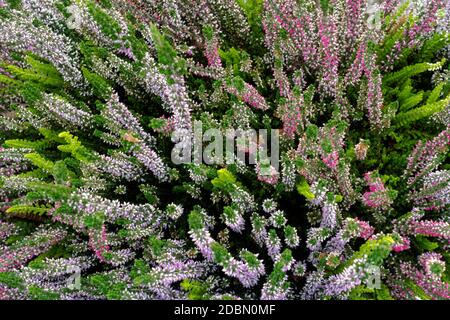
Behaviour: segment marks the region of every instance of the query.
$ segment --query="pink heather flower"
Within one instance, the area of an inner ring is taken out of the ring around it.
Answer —
[[[338,164],[339,160],[339,153],[336,151],[332,151],[332,152],[326,155],[322,155],[322,160],[330,169],[335,170]]]
[[[244,87],[242,91],[243,92],[239,92],[237,88],[226,85],[225,88],[229,93],[234,95],[238,97],[243,101],[255,109],[266,110],[269,108],[263,96],[259,94],[259,92],[251,85],[247,83],[244,83]]]
[[[104,254],[105,253],[109,251],[109,246],[108,244],[105,225],[103,224],[99,233],[98,230],[92,229],[88,231],[89,237],[89,245],[94,252],[96,256],[99,260],[103,262],[105,261]]]
[[[370,226],[368,222],[357,219],[355,219],[358,224],[360,228],[359,234],[358,236],[366,240],[370,238],[373,235],[374,231],[374,227]]]
[[[391,205],[392,201],[389,196],[388,191],[385,187],[380,177],[374,177],[372,172],[367,172],[364,177],[369,187],[369,191],[363,194],[363,202],[366,206],[374,208],[382,209],[386,209]]]
[[[301,129],[303,126],[301,110],[301,106],[303,105],[303,96],[295,97],[291,96],[284,105],[281,105],[277,111],[280,114],[283,125],[282,131],[284,135],[292,139],[294,138],[295,134],[297,134],[299,130],[299,126]]]
[[[364,75],[368,74],[368,71],[365,60],[366,45],[367,47],[366,42],[363,42],[359,45],[358,50],[355,59],[353,63],[350,67],[348,71],[345,79],[347,83],[352,84],[356,84],[360,78]]]
[[[404,251],[410,249],[410,241],[408,237],[403,237],[402,235],[400,242],[396,243],[392,246],[392,250],[395,252],[399,252]]]
[[[424,291],[424,293],[431,297],[433,299],[450,299],[450,288],[448,283],[444,282],[438,277],[432,274],[432,275],[423,272],[414,267],[410,262],[403,262],[400,266],[401,271],[404,276],[411,280]],[[425,263],[430,257],[433,261],[435,257],[424,256],[426,257],[422,258]],[[415,293],[410,293],[409,298],[416,298]]]
[[[334,21],[324,22],[326,21],[320,21],[318,27],[322,50],[323,54],[322,61],[324,65],[323,68],[324,72],[322,76],[321,84],[320,84],[325,92],[332,96],[336,94],[338,79],[338,71],[339,61],[336,50],[337,50],[337,42],[336,25]]]
[[[450,241],[450,223],[443,221],[435,221],[429,220],[415,221],[413,220],[410,224],[411,231],[413,234],[417,234],[435,237],[442,238]]]
[[[221,60],[218,51],[219,47],[218,42],[216,37],[212,37],[214,38],[206,42],[205,51],[204,53],[210,67],[221,68],[222,66]]]

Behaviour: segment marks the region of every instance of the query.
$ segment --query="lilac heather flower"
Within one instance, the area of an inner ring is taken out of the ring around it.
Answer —
[[[277,204],[273,199],[269,198],[270,199],[265,199],[262,204],[262,208],[266,213],[270,213],[276,210]]]
[[[120,102],[119,97],[117,93],[113,93],[110,98],[107,102],[105,108],[101,109],[101,114],[107,121],[107,127],[113,134],[121,135],[122,130],[126,130],[134,134],[138,135],[139,138],[147,141],[151,141],[151,137],[142,127],[138,120],[130,111],[124,103]]]
[[[192,240],[200,251],[204,258],[208,261],[212,261],[214,256],[213,251],[211,247],[215,241],[211,236],[205,221],[205,214],[203,214],[197,210],[193,210],[189,215],[189,228],[190,226],[189,234]]]
[[[144,59],[146,65],[145,69],[146,75],[144,81],[145,87],[149,92],[158,96],[161,98],[164,104],[172,113],[175,130],[185,130],[190,131],[192,125],[191,120],[191,102],[188,96],[183,79],[178,76],[173,76],[174,84],[169,84],[165,76],[159,71],[153,58],[148,53]]]
[[[236,205],[241,212],[248,212],[254,209],[256,205],[252,194],[245,190],[240,186],[236,185],[235,184],[232,190],[231,190],[229,194],[233,203]]]
[[[3,19],[0,23],[0,42],[3,46],[7,46],[9,50],[24,52],[30,51],[39,56],[51,62],[61,74],[64,79],[76,88],[80,88],[84,87],[83,75],[79,69],[79,58],[74,45],[70,39],[66,36],[55,32],[49,27],[45,25],[34,26],[29,16],[15,11],[14,19]]]
[[[428,276],[432,277],[436,277],[439,279],[445,271],[446,267],[445,266],[445,262],[441,259],[443,258],[441,254],[434,252],[428,252],[419,256],[419,261]]]
[[[63,229],[39,227],[34,233],[21,239],[18,243],[15,244],[13,249],[7,247],[1,250],[0,259],[0,272],[5,272],[19,268],[32,258],[46,251],[65,237],[67,233]]]
[[[171,218],[172,220],[176,220],[182,216],[183,212],[183,207],[180,205],[175,204],[173,203],[169,203],[166,208],[166,212],[167,216]]]
[[[57,121],[66,121],[69,125],[83,128],[92,126],[92,115],[88,112],[80,109],[74,106],[60,97],[56,95],[52,94],[44,94],[41,102],[36,105],[38,110],[39,110],[46,116],[50,116]]]
[[[419,190],[410,194],[410,196],[416,205],[428,211],[433,210],[438,210],[447,208],[450,204],[450,171],[446,170],[443,170],[430,173],[423,178],[423,187]]]
[[[269,276],[261,291],[261,300],[284,300],[288,299],[292,291],[289,284],[286,272],[290,270],[295,260],[292,257],[292,253],[289,249],[285,249],[274,261],[274,265],[272,273]]]
[[[306,263],[302,261],[299,261],[295,263],[293,267],[293,272],[294,276],[298,277],[302,277],[305,276],[306,272],[307,272],[307,268]]]
[[[326,201],[322,206],[322,214],[321,227],[332,229],[336,228],[337,222],[338,205],[334,202]]]
[[[286,245],[291,248],[293,248],[297,247],[300,243],[300,238],[298,235],[297,229],[294,227],[290,226],[286,226],[284,229],[284,233]]]
[[[233,258],[226,262],[223,268],[224,273],[230,276],[237,278],[241,283],[244,287],[248,288],[256,285],[261,275],[263,275],[265,272],[264,266],[261,260],[258,260],[255,255],[251,262],[243,261],[239,261]]]
[[[415,184],[418,180],[422,178],[428,173],[436,169],[441,161],[439,155],[444,154],[448,151],[450,144],[450,127],[441,132],[440,134],[433,139],[425,143],[421,141],[418,142],[408,158],[408,163],[405,171],[405,175],[408,179],[408,184],[411,186]]]
[[[270,229],[267,237],[265,240],[265,244],[267,248],[268,252],[268,254],[274,261],[277,260],[281,250],[281,241],[278,236],[275,230],[274,229]]]
[[[325,278],[325,272],[321,269],[309,272],[306,277],[306,282],[302,290],[301,297],[305,300],[315,300],[319,299],[323,297],[323,288],[325,281],[324,276]]]
[[[141,143],[133,147],[133,155],[148,169],[161,181],[165,181],[168,179],[166,166],[162,160],[157,153],[144,143]]]
[[[130,157],[123,153],[118,151],[109,156],[103,155],[100,156],[101,160],[99,163],[99,168],[103,171],[113,176],[113,177],[122,178],[128,181],[138,181],[142,180],[143,170],[134,163],[132,162]]]
[[[83,272],[94,265],[94,259],[87,256],[77,256],[79,257],[63,258],[46,258],[36,264],[32,263],[25,267],[22,267],[18,272],[18,274],[23,281],[29,286],[35,285],[49,290],[56,291],[67,288],[70,276],[78,272]]]
[[[322,242],[328,238],[329,236],[330,230],[326,228],[318,227],[320,228],[310,228],[308,231],[307,236],[306,247],[312,251],[316,251],[320,249],[322,245]]]
[[[242,232],[245,226],[245,222],[242,215],[239,211],[238,209],[228,206],[224,208],[223,214],[223,218],[226,225],[232,230],[238,233]]]
[[[202,276],[205,267],[204,263],[199,262],[190,260],[183,261],[177,260],[173,260],[162,263],[151,269],[148,275],[151,279],[151,285],[156,285],[169,286],[174,283],[180,281],[184,279],[189,279],[196,278]]]
[[[273,227],[277,228],[281,228],[286,225],[287,221],[285,214],[282,210],[276,210],[270,214],[270,216],[269,220]]]
[[[330,296],[345,297],[345,294],[348,293],[352,289],[361,284],[361,280],[363,276],[362,270],[359,266],[358,262],[356,261],[349,267],[348,267],[342,272],[336,275],[334,275],[328,278],[324,287],[324,295]]]
[[[18,227],[17,226],[13,224],[8,222],[0,221],[0,241],[2,241],[14,234],[18,231]]]
[[[251,217],[251,221],[252,229],[251,233],[253,238],[258,245],[262,247],[265,243],[265,241],[267,238],[267,229],[266,231],[267,220],[263,217],[257,214],[258,213],[253,213]]]

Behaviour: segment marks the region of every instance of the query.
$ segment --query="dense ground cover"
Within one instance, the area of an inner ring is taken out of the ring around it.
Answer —
[[[450,139],[450,3],[444,0],[412,1],[385,0],[375,3],[359,0],[145,0],[0,0],[0,299],[449,299],[450,181],[449,149]],[[279,154],[270,148],[271,157],[279,160],[279,166],[256,152],[263,149],[262,138],[247,146],[242,138],[223,163],[190,162],[174,163],[174,144],[189,147],[199,125],[202,132],[215,128],[215,141],[231,129],[279,131],[269,140],[278,142]],[[238,152],[255,157],[255,165],[241,160]]]

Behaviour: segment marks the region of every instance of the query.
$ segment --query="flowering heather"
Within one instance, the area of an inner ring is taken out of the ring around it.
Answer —
[[[55,300],[271,299],[449,299],[450,195],[450,21],[449,1],[351,0],[155,0],[151,1],[129,0],[0,0],[0,300]]]

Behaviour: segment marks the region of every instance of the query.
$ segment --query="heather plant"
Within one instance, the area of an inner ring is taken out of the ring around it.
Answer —
[[[0,299],[449,299],[450,183],[450,6],[447,1],[277,0],[147,0],[0,0]],[[225,150],[226,161],[202,161],[207,152],[214,158]],[[249,139],[234,132],[269,132]],[[188,152],[184,162],[172,161],[179,150]],[[221,141],[236,141],[231,151]]]

